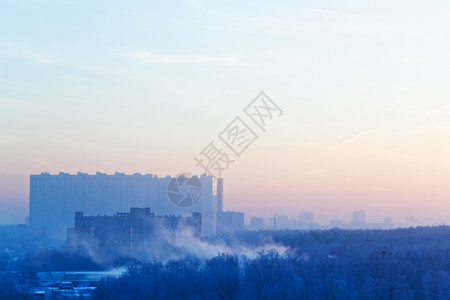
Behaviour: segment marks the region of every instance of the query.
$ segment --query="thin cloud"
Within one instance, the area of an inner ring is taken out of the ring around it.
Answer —
[[[304,164],[313,162],[319,157],[323,155],[328,155],[328,154],[353,143],[375,132],[385,130],[396,127],[419,120],[428,118],[432,116],[449,110],[450,108],[450,103],[442,106],[423,112],[411,117],[401,120],[395,122],[391,122],[370,128],[366,130],[360,132],[346,139],[335,145],[327,147],[319,151],[310,157],[302,161]],[[440,132],[446,135],[449,135],[448,131],[448,127],[444,126],[428,126],[428,129]],[[385,149],[377,149],[377,151],[382,151],[385,153],[393,153],[392,151],[388,151]],[[313,173],[317,170],[312,170],[309,175],[311,176],[320,175]],[[401,158],[405,159],[405,154],[403,153]],[[294,169],[296,165],[292,165],[290,169]],[[292,170],[286,170],[285,173],[292,172]],[[329,171],[332,169],[327,169],[324,173]]]
[[[210,3],[204,1],[209,5],[204,5],[200,1],[194,0],[185,0],[186,3],[203,13],[227,23],[233,23],[239,31],[262,34],[279,34],[288,35],[299,32],[312,33],[325,33],[355,35],[371,35],[384,37],[388,34],[396,33],[404,35],[424,32],[422,27],[411,28],[411,23],[407,26],[396,17],[384,14],[348,12],[310,8],[292,9],[291,10],[281,9],[278,5],[274,5],[269,14],[255,15],[253,11],[231,12],[226,12],[216,9],[212,9]]]
[[[186,3],[188,3],[190,5],[195,7],[201,11],[211,14],[211,13],[215,13],[215,12],[208,9],[203,5],[199,2],[195,0],[187,0]]]
[[[357,140],[367,135],[377,129],[379,129],[380,128],[375,128],[373,129],[364,131],[357,134],[345,140],[337,145],[333,147],[332,148],[332,149],[336,149],[347,145],[348,144],[352,143],[352,142]]]
[[[390,123],[372,128],[373,129],[366,130],[355,135],[338,144],[338,145],[332,148],[338,148],[344,146],[357,140],[377,130],[386,129],[399,126],[405,123],[411,122],[427,118],[450,109],[450,104],[446,104],[446,105],[427,111],[406,119],[396,122]]]
[[[47,65],[52,64],[55,62],[51,57],[44,55],[36,53],[27,53],[21,52],[23,53],[7,54],[0,54],[1,59],[2,58],[13,59],[18,59],[42,65]]]
[[[40,54],[38,53],[27,53],[20,57],[22,58],[32,62],[45,65],[48,64],[52,64],[55,62],[54,59],[49,56]]]
[[[446,105],[433,109],[415,116],[406,120],[407,121],[415,121],[417,120],[426,118],[438,113],[440,113],[449,109],[450,109],[450,104],[446,104]]]
[[[41,53],[32,49],[26,49],[26,47],[22,47],[17,45],[5,42],[0,42],[0,59],[17,59],[43,65],[46,65],[55,63],[55,59],[51,56],[46,54]]]
[[[141,50],[124,50],[119,52],[118,51],[118,55],[126,58],[145,62],[149,63],[172,64],[219,64],[234,65],[239,63],[239,61],[236,57],[230,56],[211,56],[189,55],[159,54]]]

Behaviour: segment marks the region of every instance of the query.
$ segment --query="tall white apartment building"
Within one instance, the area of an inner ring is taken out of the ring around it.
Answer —
[[[208,236],[215,233],[217,211],[221,211],[223,206],[223,179],[206,175],[187,177],[160,177],[150,174],[143,175],[138,173],[131,175],[116,172],[113,176],[98,172],[94,175],[79,172],[75,175],[60,172],[57,176],[46,173],[38,175],[30,175],[30,188],[29,227],[32,234],[48,238],[65,239],[67,228],[74,227],[75,212],[82,212],[86,215],[112,215],[118,212],[127,212],[132,207],[149,207],[157,215],[172,215],[189,216],[194,212],[202,213],[202,236]]]

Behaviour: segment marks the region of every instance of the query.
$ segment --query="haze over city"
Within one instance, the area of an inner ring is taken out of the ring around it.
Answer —
[[[450,41],[450,1],[355,1],[235,1],[171,0],[164,1],[0,0],[0,299],[20,300],[81,299],[241,300],[302,299],[450,300]]]
[[[29,174],[69,172],[150,173],[162,176],[185,172],[201,174],[193,159],[212,140],[263,90],[283,111],[258,138],[224,173],[224,210],[245,211],[246,217],[285,214],[294,219],[302,211],[313,211],[317,223],[326,224],[332,219],[350,219],[353,210],[366,210],[368,222],[382,222],[385,216],[400,222],[413,215],[424,224],[446,223],[450,214],[449,155],[450,138],[449,65],[449,4],[441,0],[427,7],[415,1],[378,1],[376,5],[351,0],[345,4],[328,1],[319,3],[229,2],[225,4],[194,1],[176,1],[122,5],[105,1],[94,2],[74,1],[59,6],[53,1],[2,1],[0,16],[0,224],[22,224],[28,214]]]

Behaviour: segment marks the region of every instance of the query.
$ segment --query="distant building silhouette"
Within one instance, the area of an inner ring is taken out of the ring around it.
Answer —
[[[140,247],[140,245],[160,240],[163,236],[166,239],[174,240],[177,230],[190,229],[194,236],[200,236],[201,226],[201,213],[193,213],[191,217],[171,216],[156,216],[151,212],[150,208],[131,208],[129,213],[118,213],[112,216],[86,216],[81,212],[75,212],[75,228],[67,228],[67,241],[66,245],[71,249],[87,247],[98,247],[99,250]]]
[[[82,212],[87,215],[111,215],[119,211],[127,211],[132,207],[151,207],[156,215],[176,215],[189,216],[194,212],[202,213],[202,235],[206,236],[216,233],[216,212],[222,210],[223,204],[223,181],[220,177],[214,180],[212,176],[203,175],[186,178],[182,176],[175,178],[168,176],[161,178],[153,174],[142,175],[138,173],[128,175],[116,172],[113,176],[97,172],[94,176],[79,172],[76,176],[61,172],[57,175],[52,175],[45,173],[30,176],[30,209],[29,224],[30,232],[34,235],[50,238],[64,239],[66,235],[66,229],[74,226],[74,212]]]
[[[351,226],[357,228],[364,228],[366,224],[366,214],[364,210],[359,210],[361,211],[353,211],[353,217],[351,222]]]
[[[262,230],[264,226],[264,219],[260,217],[252,217],[250,221],[250,229],[253,230]]]
[[[348,223],[347,226],[345,220],[339,219],[332,219],[334,220],[330,220],[330,224],[329,227],[331,228],[335,228],[335,227],[339,228],[343,228],[348,227]]]
[[[311,212],[302,212],[298,214],[300,215],[299,216],[300,228],[303,229],[308,229],[314,222],[314,214]]]
[[[361,210],[359,211],[354,211],[353,213],[353,217],[351,221],[350,226],[349,228],[354,229],[390,229],[394,227],[391,218],[385,218],[383,223],[368,223],[366,220],[366,215],[365,211]],[[349,225],[345,225],[344,228],[345,228]]]
[[[287,215],[277,215],[276,220],[276,228],[277,230],[281,230],[290,228],[290,224],[289,219]]]
[[[244,214],[245,213],[241,212],[225,211],[227,212],[218,212],[217,215],[217,234],[243,230],[244,228]]]
[[[213,197],[216,197],[215,201],[217,204],[217,212],[222,212],[223,210],[223,179],[221,178],[215,178],[214,180],[213,178]],[[214,181],[215,179],[216,181],[215,183]]]

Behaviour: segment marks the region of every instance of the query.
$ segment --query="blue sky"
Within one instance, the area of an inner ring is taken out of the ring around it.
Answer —
[[[358,1],[282,1],[229,1],[225,2],[187,1],[0,1],[0,223],[21,222],[28,212],[28,174],[41,172],[116,171],[169,174],[185,171],[197,173],[192,158],[212,139],[263,89],[285,112],[225,175],[226,209],[247,211],[251,215],[267,216],[273,213],[291,213],[294,218],[300,210],[312,210],[323,223],[331,218],[349,218],[352,210],[366,209],[375,222],[388,215],[401,220],[413,214],[429,223],[446,218],[450,214],[449,165],[450,130],[449,101],[450,4],[445,1],[380,1],[369,3]]]

